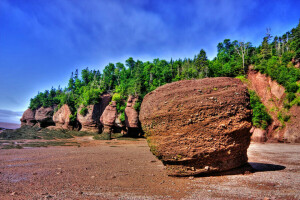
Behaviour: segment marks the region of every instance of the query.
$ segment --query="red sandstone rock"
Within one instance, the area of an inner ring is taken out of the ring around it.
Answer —
[[[71,130],[72,129],[72,125],[70,123],[70,115],[72,114],[70,109],[68,105],[64,104],[58,111],[54,113],[53,118],[53,120],[55,123],[56,128],[61,129],[67,129]]]
[[[135,97],[130,95],[128,98],[127,105],[125,109],[125,121],[127,129],[127,135],[133,137],[138,136],[139,132],[140,134],[139,117],[139,113],[135,110],[134,106],[138,100],[138,97]]]
[[[200,80],[188,80],[171,83],[160,87],[146,95],[142,103],[139,118],[148,141],[151,151],[166,164],[169,175],[185,176],[218,171],[223,171],[238,167],[247,163],[247,149],[250,143],[251,115],[249,96],[247,89],[240,80],[231,78],[208,78]]]
[[[103,94],[101,97],[101,102],[94,105],[91,105],[87,106],[87,108],[88,110],[86,115],[84,116],[80,114],[80,112],[83,107],[83,106],[80,107],[77,112],[77,119],[81,125],[82,127],[80,131],[95,132],[99,132],[99,129],[101,129],[100,117],[107,106],[111,100],[111,95],[109,94]]]
[[[21,126],[27,125],[29,126],[33,126],[37,123],[35,119],[35,112],[37,111],[33,110],[32,110],[28,108],[23,114],[21,120],[20,118],[21,124]]]
[[[37,110],[36,109],[35,118],[37,122],[38,122],[40,127],[46,127],[55,125],[53,119],[54,107],[45,107],[47,108],[42,107]]]
[[[295,105],[288,111],[285,110],[283,104],[285,96],[285,91],[284,87],[279,84],[275,81],[271,80],[271,78],[259,72],[253,70],[249,70],[248,75],[248,79],[250,82],[249,87],[254,90],[258,95],[263,103],[266,107],[273,120],[267,129],[267,134],[268,142],[286,142],[295,143],[300,142],[300,110],[299,106]],[[285,126],[282,125],[277,116],[281,111],[285,115],[289,115],[291,119],[287,122],[285,122]]]
[[[284,142],[295,143],[300,143],[300,106],[294,105],[290,110],[289,115],[290,113],[291,118],[290,118],[289,122],[286,123],[286,127],[284,132],[283,137]]]
[[[121,118],[121,114],[118,114],[115,120],[115,124],[114,122],[115,126],[114,130],[123,133],[121,134],[126,134],[127,130],[126,132],[126,127],[125,123],[121,121],[120,116]]]
[[[117,112],[116,103],[115,101],[112,101],[105,109],[102,115],[101,116],[100,120],[103,126],[104,126],[103,133],[107,133],[111,134],[113,126],[115,125],[115,121],[117,116]]]
[[[265,130],[258,128],[254,128],[251,138],[251,141],[256,142],[262,143],[267,141],[266,132]]]

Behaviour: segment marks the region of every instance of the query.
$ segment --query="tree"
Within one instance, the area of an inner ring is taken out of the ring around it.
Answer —
[[[234,46],[236,51],[238,54],[242,59],[244,73],[246,74],[247,70],[245,66],[245,56],[249,55],[248,54],[248,48],[251,46],[249,42],[246,43],[242,42],[236,42],[236,45]]]
[[[198,53],[194,62],[196,68],[199,74],[200,79],[202,77],[201,74],[204,74],[205,77],[208,77],[208,60],[206,54],[206,53],[202,48],[199,53]]]

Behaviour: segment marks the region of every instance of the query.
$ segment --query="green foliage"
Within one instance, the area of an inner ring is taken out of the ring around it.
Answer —
[[[137,100],[134,105],[135,106],[133,106],[136,111],[139,111],[140,110],[141,102],[140,100]]]
[[[265,106],[264,106],[255,92],[256,91],[250,90],[249,89],[250,99],[250,103],[253,110],[253,113],[252,122],[255,127],[266,129],[268,125],[269,125],[271,121],[271,117],[268,113]]]
[[[82,107],[82,109],[80,111],[80,115],[85,116],[86,116],[86,115],[88,112],[88,108],[86,107]]]
[[[288,92],[287,97],[289,103],[293,101],[296,97],[297,96],[293,93],[289,93]]]

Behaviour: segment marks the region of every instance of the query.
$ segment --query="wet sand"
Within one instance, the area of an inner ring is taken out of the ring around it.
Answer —
[[[255,168],[257,172],[248,174],[233,173],[229,175],[202,177],[168,177],[165,172],[163,164],[153,156],[148,147],[145,139],[140,139],[136,141],[115,140],[109,141],[95,141],[88,137],[74,139],[82,143],[81,147],[74,146],[70,147],[56,147],[0,150],[0,199],[262,199],[266,198],[273,199],[300,199],[300,145],[282,144],[262,144],[252,143],[248,151],[249,163]]]

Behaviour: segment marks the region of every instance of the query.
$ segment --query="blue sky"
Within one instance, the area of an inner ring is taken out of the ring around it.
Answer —
[[[86,68],[102,70],[109,62],[124,62],[129,56],[144,61],[159,58],[168,60],[195,56],[203,47],[210,59],[216,55],[216,48],[217,44],[227,38],[253,42],[255,46],[259,45],[266,32],[266,28],[270,26],[272,35],[281,35],[297,25],[300,17],[299,13],[300,1],[285,1],[273,0],[267,1],[245,0],[241,1],[219,0],[161,0],[86,0],[0,0],[0,122],[19,122],[20,113],[28,107],[30,98],[39,92],[52,87],[65,86],[73,70]]]

